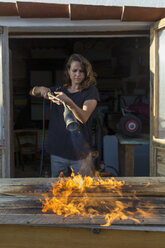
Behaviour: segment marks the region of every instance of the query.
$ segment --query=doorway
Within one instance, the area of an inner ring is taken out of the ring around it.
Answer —
[[[119,123],[123,114],[122,110],[127,109],[131,107],[134,113],[141,110],[142,120],[142,129],[139,135],[144,134],[149,138],[149,118],[145,114],[149,108],[149,36],[139,36],[135,37],[91,38],[31,38],[21,39],[12,38],[8,41],[12,56],[11,57],[13,92],[13,125],[14,133],[32,129],[37,131],[38,139],[38,159],[36,167],[33,164],[33,158],[27,158],[24,172],[21,167],[19,159],[19,152],[17,144],[13,144],[15,152],[15,177],[35,177],[39,176],[39,169],[42,139],[42,99],[29,97],[29,90],[35,85],[43,85],[47,87],[51,86],[55,84],[63,85],[63,73],[65,62],[72,53],[79,53],[86,57],[91,63],[97,75],[97,84],[100,94],[101,102],[98,107],[102,124],[102,128],[101,137],[96,138],[97,127],[94,125],[93,129],[94,133],[93,144],[99,150],[100,160],[108,160],[109,148],[109,136],[113,136],[121,133],[121,127]],[[135,176],[149,176],[149,144],[142,144],[134,148],[134,159],[135,165],[134,172]],[[45,176],[49,175],[49,157],[45,152]],[[46,106],[45,128],[47,133],[49,118],[49,102]]]

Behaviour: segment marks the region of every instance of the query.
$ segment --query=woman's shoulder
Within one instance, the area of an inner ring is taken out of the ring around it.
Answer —
[[[92,92],[94,93],[99,91],[98,90],[97,87],[92,85],[91,87],[90,85],[90,87],[83,90],[85,94],[86,93],[91,93],[89,92],[93,93]]]
[[[90,99],[95,99],[99,101],[100,99],[98,90],[96,86],[91,86],[88,88],[83,90],[83,92],[84,96]]]

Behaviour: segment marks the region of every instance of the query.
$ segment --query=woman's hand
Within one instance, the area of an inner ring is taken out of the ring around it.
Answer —
[[[45,87],[40,87],[41,96],[46,99],[49,99],[48,94],[49,91],[50,93],[50,89]]]
[[[61,92],[54,92],[55,96],[65,103],[65,104],[69,106],[70,105],[72,101],[65,93]],[[50,96],[49,99],[53,102],[59,105],[63,104],[59,101],[58,101]]]
[[[58,105],[61,105],[62,103],[49,95],[48,98],[49,100]]]
[[[50,92],[50,89],[46,87],[40,86],[36,86],[34,87],[33,87],[31,91],[28,93],[32,96],[38,97],[42,97],[46,99],[50,99],[48,97],[48,92]]]

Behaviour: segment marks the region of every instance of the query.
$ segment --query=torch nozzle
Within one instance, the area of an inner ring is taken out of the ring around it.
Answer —
[[[75,117],[71,111],[71,109],[70,111],[66,105],[64,105],[64,114],[63,112],[64,119],[66,126],[67,129],[72,132],[78,130],[78,128],[79,126],[77,121]]]
[[[64,114],[63,112],[64,119],[66,126],[67,129],[72,132],[78,130],[79,126],[77,121],[71,110],[69,110],[69,109],[66,105],[64,101],[61,100],[52,93],[49,92],[48,95],[49,96],[62,103],[64,107]]]

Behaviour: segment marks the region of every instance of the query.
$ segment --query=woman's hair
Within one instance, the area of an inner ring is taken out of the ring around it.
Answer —
[[[76,61],[80,62],[81,65],[83,70],[84,70],[85,75],[85,79],[84,80],[79,87],[79,91],[80,90],[86,89],[93,85],[96,85],[96,75],[92,68],[92,66],[91,64],[86,58],[79,54],[72,54],[69,58],[67,63],[66,64],[64,73],[65,85],[67,87],[71,85],[71,80],[68,71],[70,69],[71,65],[72,62]]]

